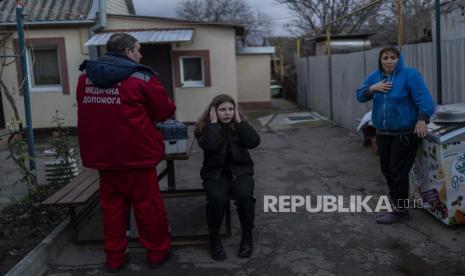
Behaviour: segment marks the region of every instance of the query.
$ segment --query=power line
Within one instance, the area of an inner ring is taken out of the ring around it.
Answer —
[[[288,19],[299,17],[298,15],[294,15],[296,16],[291,16],[276,18],[272,18],[264,19],[263,21],[267,22],[270,21],[276,21]]]

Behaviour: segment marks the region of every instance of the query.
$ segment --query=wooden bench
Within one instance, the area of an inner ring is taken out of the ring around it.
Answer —
[[[78,236],[81,225],[89,219],[93,209],[98,205],[99,177],[97,170],[89,169],[84,169],[81,173],[68,184],[41,203],[44,205],[51,205],[61,207],[68,207],[71,221],[72,231],[72,238],[75,243],[81,243]],[[188,151],[184,154],[175,154],[165,155],[164,159],[166,162],[166,168],[159,173],[157,177],[159,181],[167,175],[168,190],[162,192],[163,198],[194,197],[206,195],[204,189],[176,189],[174,162],[176,160],[185,160],[189,159],[194,139],[190,138],[188,142]],[[194,244],[205,243],[205,235],[187,235],[183,236],[173,237],[175,241],[177,239],[180,241],[172,243],[181,245],[188,244]],[[231,235],[231,222],[230,205],[228,200],[225,217],[226,234],[229,238]]]
[[[99,177],[97,170],[88,169],[84,169],[81,173],[68,184],[59,190],[54,194],[41,203],[44,205],[50,205],[69,208],[69,213],[71,221],[73,241],[78,242],[79,226],[88,218],[92,210],[96,207],[98,203]]]

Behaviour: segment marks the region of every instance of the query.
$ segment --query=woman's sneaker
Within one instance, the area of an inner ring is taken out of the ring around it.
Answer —
[[[376,222],[380,224],[391,224],[401,222],[406,220],[409,219],[409,211],[407,210],[401,210],[403,211],[398,210],[394,210],[391,212],[387,212],[385,215],[381,216],[382,215],[376,217]]]
[[[389,212],[386,210],[384,209],[382,210],[376,214],[376,219],[380,218],[388,214]]]

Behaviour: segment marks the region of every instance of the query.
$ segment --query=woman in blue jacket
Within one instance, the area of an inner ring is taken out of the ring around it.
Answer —
[[[378,65],[378,70],[370,74],[356,93],[358,102],[373,100],[372,121],[377,131],[377,140],[379,152],[381,170],[385,177],[390,191],[390,196],[393,203],[393,212],[381,212],[376,217],[377,223],[388,224],[399,222],[409,217],[408,209],[409,172],[415,159],[417,148],[421,141],[428,133],[427,124],[435,109],[435,104],[427,87],[420,73],[415,69],[404,66],[403,58],[399,50],[393,46],[382,48],[379,54]]]

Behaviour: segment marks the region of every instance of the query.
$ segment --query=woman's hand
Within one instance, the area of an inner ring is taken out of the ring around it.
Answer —
[[[375,91],[386,93],[390,91],[392,87],[392,83],[385,80],[383,80],[369,87],[369,91],[372,93],[377,92]]]
[[[235,107],[235,119],[236,123],[240,123],[241,121],[241,120],[238,109],[237,104]]]
[[[415,127],[414,133],[418,135],[419,138],[425,138],[428,133],[428,129],[425,121],[423,120],[418,120]]]
[[[211,106],[210,111],[210,122],[213,123],[217,123],[217,116],[215,107]]]

